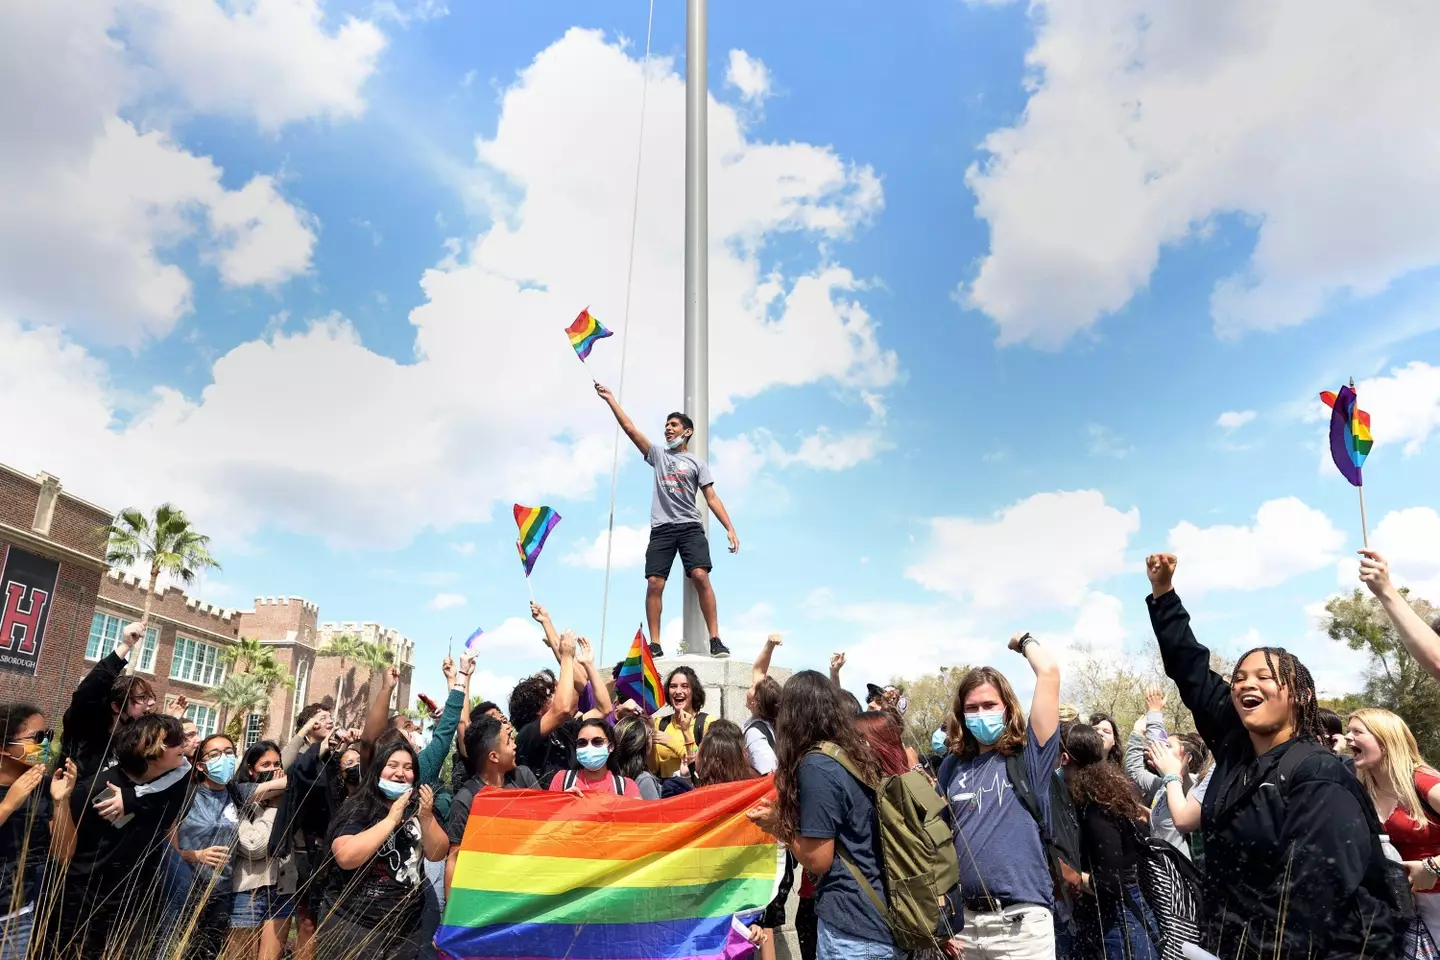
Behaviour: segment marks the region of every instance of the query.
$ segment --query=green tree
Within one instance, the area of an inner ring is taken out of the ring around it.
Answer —
[[[209,569],[220,570],[220,565],[209,553],[210,538],[195,532],[184,512],[171,504],[165,503],[156,508],[151,518],[135,508],[123,509],[111,524],[101,529],[108,541],[107,562],[113,567],[131,567],[142,563],[148,566],[149,577],[141,621],[148,621],[158,580],[163,571],[188,587],[198,575]]]
[[[928,752],[931,735],[938,728],[944,725],[945,718],[951,714],[955,691],[969,666],[943,667],[938,672],[913,679],[892,678],[890,682],[902,691],[908,702],[905,720],[905,742],[923,755]]]
[[[1403,718],[1414,734],[1422,754],[1428,758],[1440,759],[1440,689],[1404,647],[1389,617],[1376,599],[1356,589],[1348,596],[1333,597],[1326,605],[1325,630],[1331,638],[1345,643],[1350,649],[1365,651],[1370,657],[1363,698],[1370,704],[1390,710]],[[1426,600],[1409,598],[1407,589],[1400,592],[1423,620],[1432,621],[1440,610]]]
[[[264,702],[257,707],[262,719],[262,730],[268,726],[270,702],[276,687],[294,688],[295,681],[275,657],[273,649],[253,638],[242,638],[222,651],[221,658],[235,669],[234,676],[243,676],[259,684],[264,691]],[[251,706],[246,712],[255,712],[256,708]]]
[[[225,731],[236,743],[240,743],[243,736],[245,718],[251,713],[264,708],[268,705],[270,694],[262,678],[246,673],[237,673],[229,675],[214,689],[215,702],[226,709],[228,720]]]
[[[337,685],[335,703],[338,723],[338,714],[344,702],[343,693],[345,679],[350,661],[358,659],[361,649],[365,644],[353,634],[341,634],[333,637],[316,651],[316,656],[324,658],[338,658],[340,662],[340,670]]]

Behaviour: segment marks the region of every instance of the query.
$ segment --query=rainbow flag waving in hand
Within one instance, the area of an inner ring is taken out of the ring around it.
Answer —
[[[616,685],[622,699],[633,699],[644,709],[647,715],[652,715],[666,704],[666,696],[648,644],[645,639],[642,626],[637,632],[627,656],[616,679]]]
[[[566,330],[570,343],[581,361],[586,360],[594,345],[599,340],[613,336],[613,331],[606,328],[590,314],[587,307]]]
[[[737,956],[734,914],[762,910],[776,894],[784,861],[773,839],[749,822],[745,812],[774,790],[770,777],[700,788],[668,800],[642,801],[595,793],[578,796],[559,792],[483,790],[474,799],[436,942],[442,956],[454,960],[560,960],[565,957],[580,960],[717,960]]]
[[[1321,393],[1321,399],[1332,411],[1330,435],[1330,443],[1332,458],[1340,472],[1352,485],[1359,487],[1363,485],[1362,466],[1373,446],[1370,415],[1359,408],[1357,395],[1351,386],[1342,386],[1337,394],[1326,391]]]
[[[516,544],[527,578],[529,577],[548,536],[561,519],[560,515],[550,507],[526,507],[515,503],[513,510],[519,533]]]

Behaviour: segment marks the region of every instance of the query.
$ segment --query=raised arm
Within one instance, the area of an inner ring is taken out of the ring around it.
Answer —
[[[541,626],[544,633],[544,640],[547,646],[558,661],[559,638],[547,610],[537,603],[531,600],[531,616]]]
[[[53,805],[51,824],[51,840],[49,856],[62,863],[68,863],[73,855],[76,839],[76,827],[70,808],[70,800],[78,778],[78,771],[74,761],[67,758],[54,774],[49,787]]]
[[[463,702],[456,734],[458,751],[463,757],[464,753],[464,738],[470,723],[471,703],[470,684],[475,665],[475,657],[462,655],[460,673],[463,678]]]
[[[842,652],[837,652],[831,654],[829,674],[831,681],[836,687],[841,687],[841,671],[846,662],[846,655]]]
[[[1391,581],[1387,561],[1380,553],[1368,549],[1361,549],[1360,578],[1377,598],[1390,619],[1405,647],[1432,679],[1440,680],[1440,637],[1411,606]]]
[[[1029,633],[1023,632],[1015,635],[1010,639],[1009,648],[1023,655],[1037,677],[1029,717],[1029,724],[1037,742],[1042,745],[1048,744],[1059,728],[1060,670],[1053,656],[1047,651]]]
[[[452,659],[447,657],[444,663],[443,671],[451,686],[444,708],[434,728],[429,742],[419,754],[419,783],[425,785],[438,784],[441,769],[453,743],[464,699],[464,678],[459,675]],[[473,670],[474,656],[470,654],[462,654],[461,671],[468,667]]]
[[[739,549],[739,540],[727,511],[715,490],[712,483],[703,487],[703,494],[710,509],[726,530],[730,553],[737,553]]]
[[[560,669],[551,703],[539,720],[541,734],[547,736],[564,723],[573,718],[578,698],[574,687],[575,665],[575,644],[568,634],[559,641]]]
[[[399,681],[399,667],[392,665],[383,670],[381,681],[377,688],[364,723],[360,739],[371,744],[375,743],[384,732],[388,724],[390,698]]]
[[[767,676],[774,650],[783,643],[781,635],[777,633],[772,633],[767,638],[761,652],[755,660],[752,671],[752,683],[758,683]]]
[[[643,456],[648,456],[651,446],[650,441],[635,425],[621,407],[611,391],[606,387],[597,383],[595,387],[597,393],[609,406],[621,429],[640,451]]]
[[[1197,641],[1190,626],[1190,618],[1173,588],[1173,578],[1177,564],[1176,556],[1167,554],[1155,554],[1147,558],[1147,574],[1152,584],[1152,594],[1146,601],[1167,675],[1176,682],[1182,701],[1192,713],[1197,730],[1213,751],[1233,732],[1244,729],[1231,701],[1229,684],[1210,668],[1210,651]]]
[[[594,707],[586,713],[586,718],[606,718],[613,710],[613,704],[607,685],[595,665],[593,650],[588,639],[581,637],[576,642],[576,653],[575,662],[580,668],[577,672],[577,683],[583,686],[581,678],[588,682],[591,689],[594,701]]]

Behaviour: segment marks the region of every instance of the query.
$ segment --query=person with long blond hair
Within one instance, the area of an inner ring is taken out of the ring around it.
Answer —
[[[1348,733],[1357,777],[1374,804],[1382,829],[1402,858],[1416,896],[1417,920],[1433,945],[1440,942],[1440,822],[1440,772],[1424,763],[1412,731],[1401,717],[1385,709],[1369,708],[1356,711],[1348,717]],[[1421,930],[1411,930],[1411,937],[1420,938]]]

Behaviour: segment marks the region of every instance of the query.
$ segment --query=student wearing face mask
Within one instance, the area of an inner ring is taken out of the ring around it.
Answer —
[[[584,721],[577,732],[576,738],[575,765],[571,770],[556,772],[549,783],[550,791],[599,792],[644,799],[635,781],[623,776],[618,772],[613,752],[614,732],[608,722],[598,718]]]
[[[257,956],[262,960],[279,960],[289,936],[298,880],[292,851],[273,858],[268,849],[288,780],[281,768],[281,748],[272,741],[260,741],[248,748],[239,764],[234,781],[240,789],[256,788],[250,803],[238,811],[237,837],[232,858],[230,932],[227,949],[230,957]]]
[[[30,704],[0,704],[0,960],[24,960],[35,916],[36,901],[43,887],[51,839],[51,821],[56,803],[64,807],[74,783],[76,769],[72,761],[64,772],[53,778],[46,776],[53,734],[45,725],[45,716]]]
[[[709,578],[712,567],[709,546],[696,496],[702,493],[708,506],[726,530],[731,554],[739,551],[739,539],[717,492],[707,463],[688,451],[687,446],[695,427],[689,416],[675,411],[665,419],[663,444],[653,444],[630,419],[608,388],[596,383],[596,392],[607,403],[617,422],[655,472],[650,537],[646,555],[646,615],[653,652],[657,651],[661,624],[664,587],[678,552],[684,573],[694,585],[710,637],[709,653],[712,658],[727,658],[731,651],[720,641],[715,595]]]
[[[377,745],[373,761],[359,788],[338,811],[328,843],[333,860],[326,880],[316,943],[319,960],[338,960],[362,956],[369,960],[413,960],[422,948],[423,889],[427,886],[424,862],[445,860],[450,845],[433,808],[434,788],[416,785],[419,760],[408,742],[393,738]]]
[[[1173,588],[1177,559],[1167,553],[1147,557],[1147,574],[1153,587],[1147,603],[1167,675],[1174,681],[1214,759],[1214,774],[1202,805],[1206,950],[1229,960],[1327,958],[1389,958],[1401,954],[1405,931],[1402,902],[1380,840],[1380,825],[1360,783],[1325,744],[1311,672],[1292,654],[1280,648],[1260,648],[1243,654],[1228,681],[1210,668],[1210,651],[1195,639],[1187,612]]]
[[[1069,802],[1052,803],[1052,796],[1063,789],[1057,782],[1060,672],[1052,656],[1028,632],[1013,636],[1008,647],[1023,657],[1036,676],[1029,721],[1005,676],[991,667],[972,668],[961,681],[954,697],[951,723],[958,732],[937,777],[937,788],[950,801],[967,919],[960,938],[966,955],[1023,960],[1054,957],[1056,948],[1053,913],[1060,870],[1052,844],[1051,819]],[[1079,853],[1072,851],[1072,867]]]
[[[78,784],[68,801],[68,822],[58,859],[67,863],[57,904],[46,931],[46,948],[59,958],[105,956],[107,943],[125,942],[128,956],[146,956],[160,927],[160,904],[151,891],[171,829],[185,804],[191,765],[183,755],[184,736],[180,722],[173,717],[149,714],[121,726],[116,732],[113,750],[117,764]],[[123,798],[128,812],[107,816]],[[58,814],[51,828],[61,833]]]

